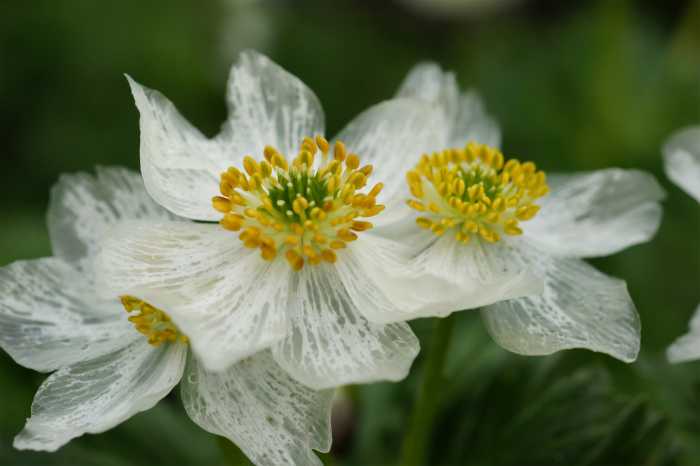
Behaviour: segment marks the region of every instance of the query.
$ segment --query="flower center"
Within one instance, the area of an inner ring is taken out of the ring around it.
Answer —
[[[439,236],[454,228],[456,240],[466,244],[474,236],[480,237],[489,242],[498,242],[502,234],[511,235],[523,234],[518,222],[532,219],[539,210],[539,206],[532,203],[537,199],[547,194],[549,190],[544,172],[536,170],[535,164],[531,162],[522,163],[514,159],[506,161],[500,151],[485,145],[470,143],[463,149],[449,149],[423,156],[415,168],[407,173],[406,177],[411,193],[415,198],[407,201],[407,205],[423,214],[415,220],[419,227],[428,229]]]
[[[289,164],[285,156],[269,145],[264,149],[264,160],[258,161],[247,155],[243,161],[244,172],[234,167],[221,174],[220,189],[221,195],[213,198],[213,207],[224,215],[220,223],[226,230],[241,231],[239,238],[248,248],[259,248],[263,259],[272,260],[280,254],[284,256],[293,270],[301,270],[306,262],[315,266],[323,261],[334,263],[337,259],[335,250],[345,248],[347,243],[357,239],[357,233],[372,228],[373,224],[359,218],[377,216],[385,207],[375,202],[383,186],[380,182],[367,193],[360,193],[373,169],[372,164],[361,167],[357,154],[347,154],[345,146],[340,140],[334,144],[332,157],[329,153],[329,144],[322,136],[304,138],[297,156]]]
[[[127,313],[130,313],[129,321],[132,322],[137,330],[148,338],[148,342],[154,346],[158,346],[165,342],[169,342],[173,343],[178,342],[187,344],[189,340],[177,327],[166,313],[144,301],[132,296],[122,296],[120,299],[123,306]]]

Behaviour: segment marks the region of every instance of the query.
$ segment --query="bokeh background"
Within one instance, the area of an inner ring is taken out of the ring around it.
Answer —
[[[643,349],[638,362],[628,365],[580,349],[538,359],[509,354],[490,341],[476,313],[460,313],[446,380],[437,396],[443,399],[430,449],[431,465],[700,465],[700,362],[671,366],[665,361],[664,350],[685,328],[700,298],[700,206],[663,176],[659,147],[674,129],[700,122],[700,4],[686,1],[395,0],[333,1],[180,0],[103,2],[34,0],[30,2],[2,2],[0,22],[0,265],[51,254],[44,219],[50,187],[62,172],[90,171],[96,165],[138,166],[138,118],[123,72],[165,93],[196,126],[213,136],[225,117],[224,87],[229,67],[239,50],[252,47],[266,53],[313,88],[324,104],[330,135],[367,106],[390,97],[412,64],[431,59],[457,72],[461,85],[478,89],[503,128],[504,152],[533,160],[547,171],[593,170],[610,166],[645,169],[655,174],[668,191],[663,224],[655,240],[594,263],[603,271],[626,279],[643,321]],[[176,394],[106,434],[81,437],[54,454],[15,452],[10,443],[28,415],[33,393],[45,376],[20,368],[5,353],[0,354],[0,465],[206,465],[247,464],[235,447],[198,429],[182,412]],[[338,400],[335,449],[323,461],[335,465],[392,465],[399,450],[423,361],[419,358],[406,382],[346,388]],[[431,321],[416,321],[413,326],[424,342],[430,334]]]

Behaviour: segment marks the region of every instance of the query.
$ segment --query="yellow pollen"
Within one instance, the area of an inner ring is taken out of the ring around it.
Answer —
[[[522,163],[514,159],[506,160],[500,151],[485,145],[470,142],[464,149],[448,149],[428,155],[423,155],[417,165],[405,175],[413,199],[407,200],[408,206],[421,213],[415,223],[421,228],[429,230],[439,237],[450,229],[455,229],[454,237],[460,242],[466,244],[476,237],[490,243],[498,242],[503,235],[521,235],[523,231],[518,222],[533,219],[541,208],[533,202],[549,193],[545,172],[538,171],[533,162]]]
[[[136,330],[146,336],[150,344],[154,346],[158,346],[164,343],[182,343],[187,344],[189,340],[177,327],[166,313],[144,301],[132,296],[125,295],[120,297],[121,302],[126,312],[130,314],[129,320],[135,326]]]
[[[224,215],[219,224],[227,230],[240,232],[239,238],[246,247],[260,249],[261,258],[272,261],[279,256],[283,256],[293,270],[301,270],[306,263],[313,265],[323,262],[334,263],[339,259],[335,251],[346,247],[348,243],[357,239],[357,234],[372,228],[373,224],[365,219],[379,214],[386,208],[376,201],[383,187],[381,182],[362,193],[374,168],[370,165],[360,166],[360,156],[349,152],[340,140],[331,145],[322,136],[304,137],[296,157],[290,161],[274,147],[265,146],[262,160],[258,161],[249,155],[243,158],[242,169],[232,167],[222,174],[219,185],[221,195],[212,199],[213,208]]]

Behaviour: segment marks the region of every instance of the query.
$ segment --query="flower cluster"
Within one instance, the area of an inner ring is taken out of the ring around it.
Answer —
[[[17,262],[0,270],[0,344],[20,365],[52,373],[38,391],[25,429],[14,439],[17,448],[53,451],[81,434],[103,432],[163,399],[179,382],[186,413],[204,429],[234,441],[255,464],[321,464],[313,451],[328,451],[330,407],[335,386],[404,379],[420,346],[407,321],[420,317],[444,317],[455,311],[478,308],[496,343],[520,354],[546,354],[569,348],[585,348],[633,362],[639,349],[640,321],[624,282],[596,271],[581,258],[607,255],[652,238],[659,224],[664,193],[652,176],[639,171],[614,169],[572,175],[546,174],[532,163],[506,157],[500,148],[500,130],[474,93],[461,93],[453,75],[432,64],[417,65],[400,87],[396,96],[361,113],[333,139],[325,139],[323,112],[316,96],[299,80],[257,52],[244,52],[232,69],[227,91],[229,115],[219,135],[208,139],[184,119],[164,96],[128,78],[141,119],[140,175],[118,168],[99,168],[96,175],[65,175],[53,190],[48,218],[54,257]]]

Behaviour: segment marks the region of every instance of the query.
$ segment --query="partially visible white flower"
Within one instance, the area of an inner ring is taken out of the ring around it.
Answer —
[[[700,126],[694,126],[685,128],[676,132],[668,139],[663,148],[664,164],[667,176],[675,183],[700,203]]]
[[[141,170],[147,189],[155,201],[179,216],[210,223],[134,222],[114,230],[100,255],[98,276],[104,295],[137,295],[164,309],[190,338],[193,349],[209,370],[221,370],[252,354],[269,348],[275,360],[298,380],[315,389],[405,377],[420,345],[406,322],[376,323],[372,320],[398,320],[409,311],[437,311],[445,306],[450,291],[441,280],[406,275],[408,247],[374,235],[370,230],[384,208],[378,200],[386,179],[403,175],[360,163],[431,148],[445,123],[441,111],[420,100],[398,99],[378,104],[356,117],[333,143],[324,139],[324,117],[318,98],[302,82],[259,53],[245,51],[231,70],[227,95],[229,116],[218,136],[209,140],[189,124],[163,95],[129,80],[141,118]]]
[[[664,163],[667,176],[680,187],[693,197],[700,202],[700,126],[695,126],[682,129],[672,135],[663,147]],[[676,340],[668,349],[667,354],[670,362],[681,362],[700,359],[700,305],[699,305],[690,323],[690,332]]]
[[[496,122],[486,114],[480,99],[474,92],[460,93],[453,74],[443,72],[437,65],[423,64],[413,69],[399,90],[398,97],[422,98],[442,109],[450,122],[443,132],[440,143],[421,157],[420,153],[406,153],[391,160],[391,170],[406,173],[406,181],[393,177],[384,189],[394,197],[387,199],[389,210],[378,230],[414,248],[414,267],[452,281],[455,287],[472,288],[481,294],[483,320],[494,339],[504,348],[521,354],[542,355],[564,349],[581,347],[606,353],[624,361],[634,361],[639,350],[640,324],[637,312],[624,282],[600,273],[580,258],[605,256],[650,239],[658,228],[662,212],[659,202],[665,194],[653,176],[637,170],[609,169],[586,173],[547,176],[532,163],[505,159],[499,149],[500,133]],[[527,297],[509,300],[513,287],[531,291]],[[476,301],[472,298],[451,310],[469,308]]]
[[[273,359],[269,351],[258,353],[218,373],[209,372],[189,350],[187,338],[163,311],[137,298],[129,297],[103,299],[97,296],[92,263],[103,236],[122,223],[135,220],[184,222],[153,202],[146,192],[139,175],[120,168],[98,168],[97,177],[84,174],[63,176],[52,192],[48,221],[54,257],[14,263],[0,269],[0,346],[22,365],[39,371],[53,372],[40,387],[32,405],[32,414],[21,433],[15,438],[14,446],[19,449],[54,451],[71,440],[86,433],[100,433],[112,428],[137,413],[151,408],[179,383],[183,402],[190,417],[205,430],[229,438],[257,465],[322,465],[311,449],[328,452],[331,442],[329,422],[332,392],[311,390],[292,379]]]

